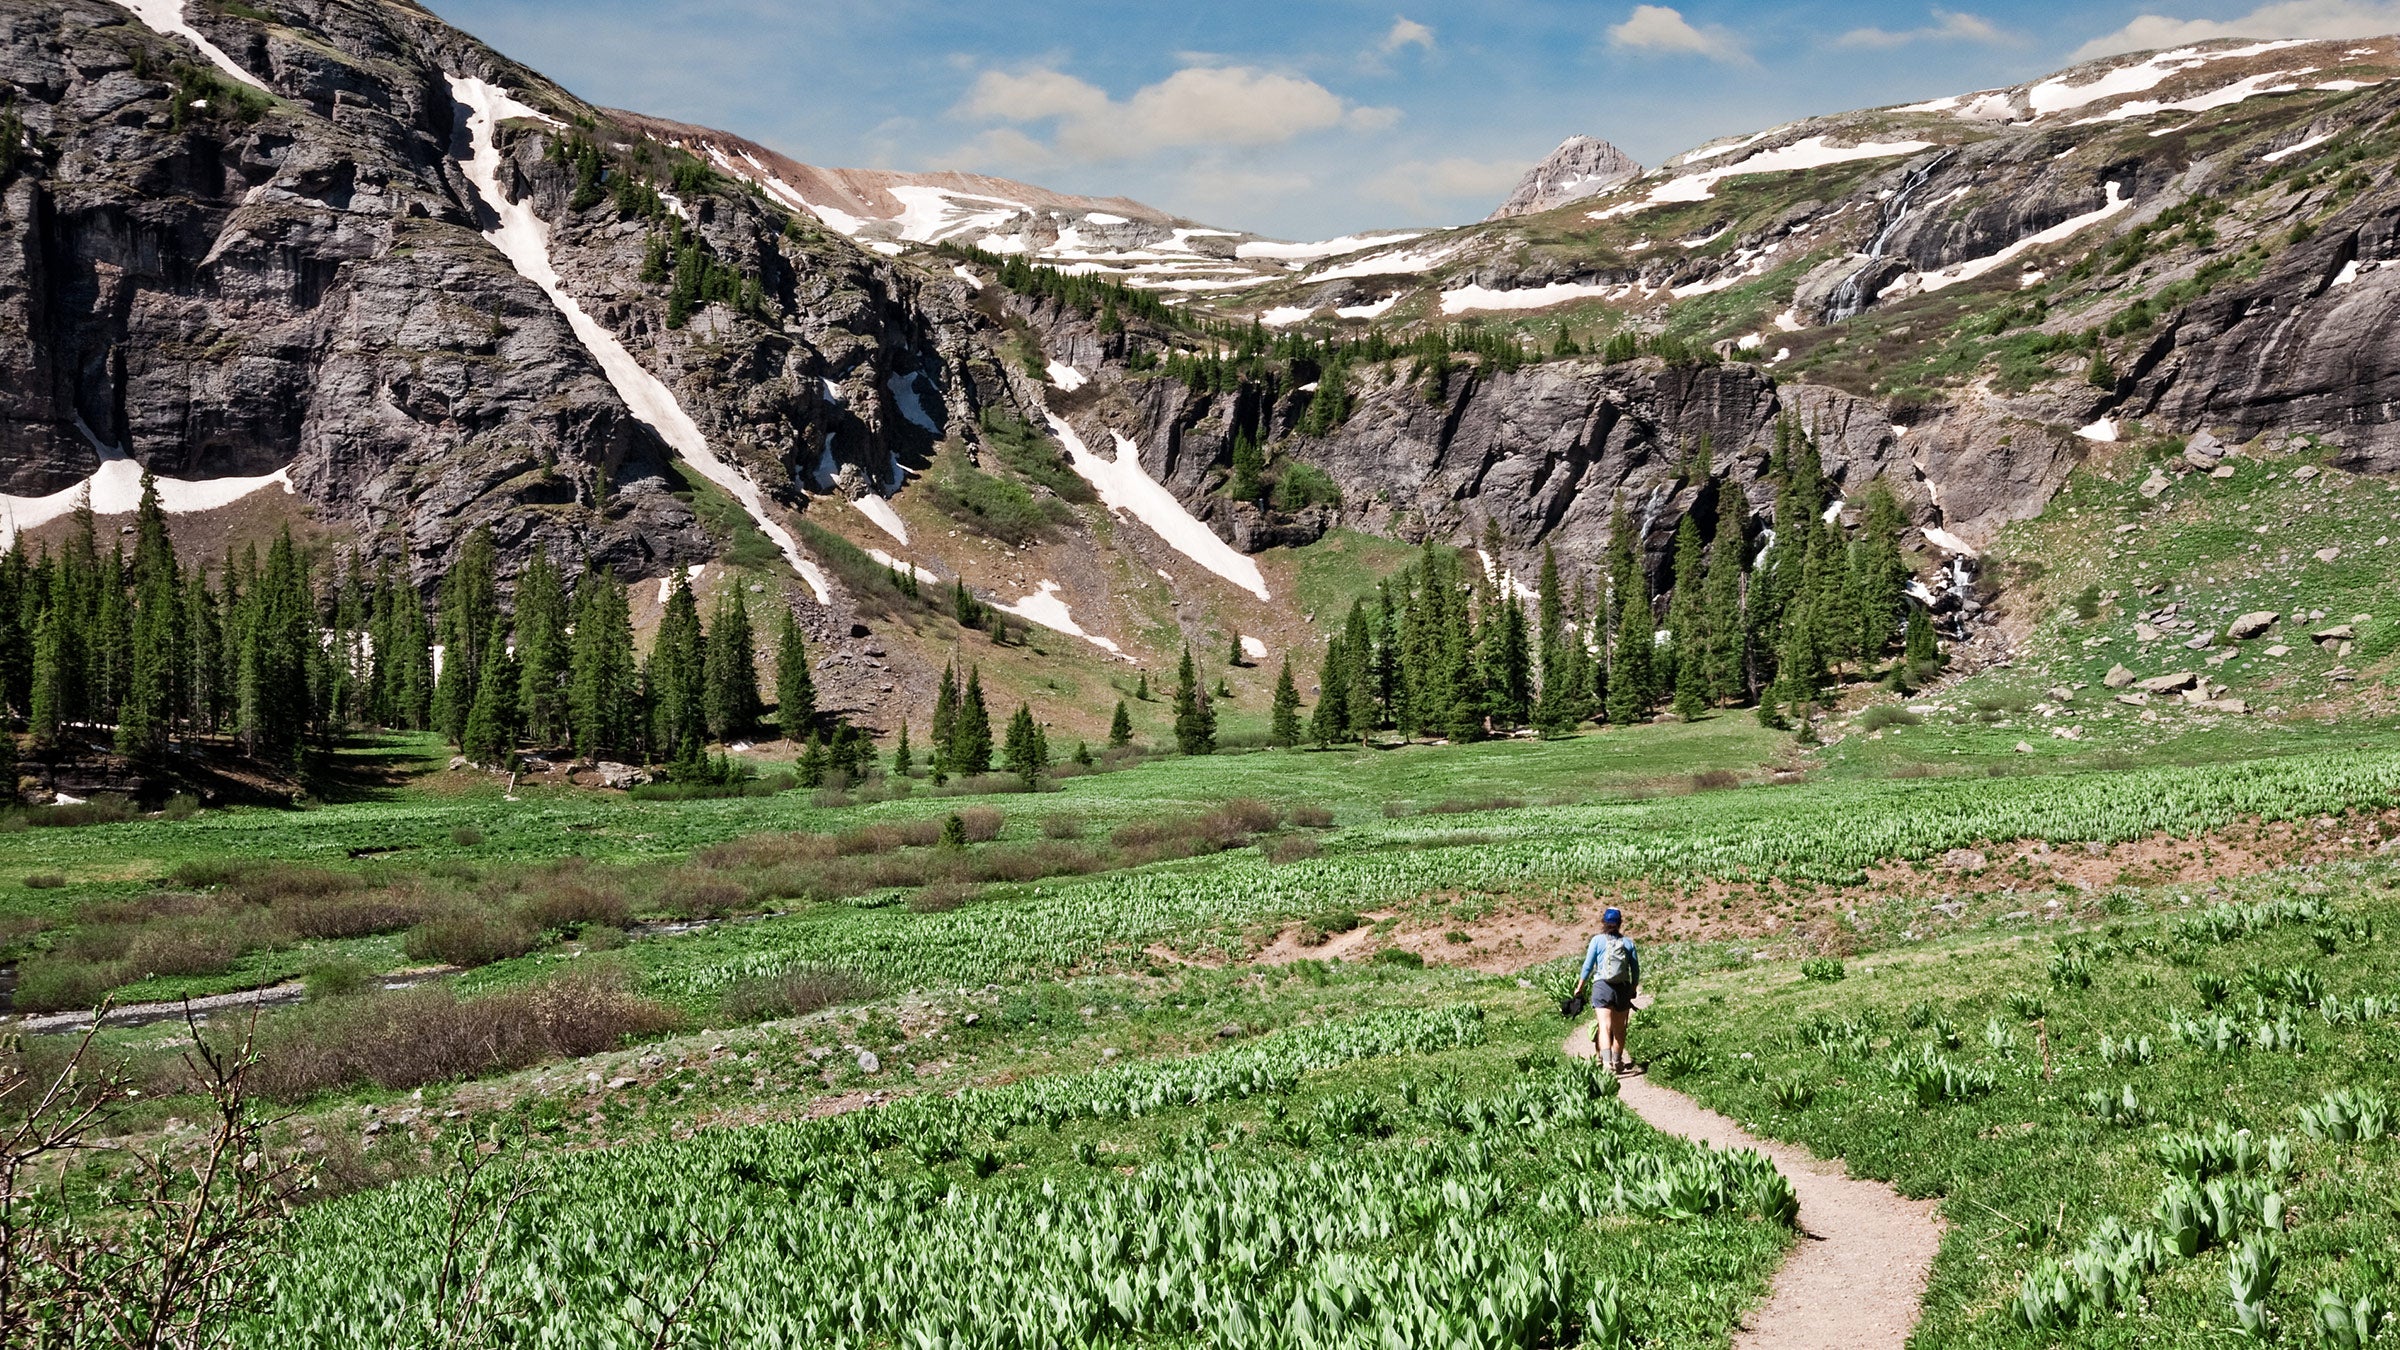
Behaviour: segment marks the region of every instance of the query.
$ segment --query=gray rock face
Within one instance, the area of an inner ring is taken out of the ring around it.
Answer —
[[[398,560],[430,587],[468,530],[490,526],[510,570],[537,546],[641,578],[720,551],[684,499],[693,476],[631,411],[548,297],[481,236],[488,212],[462,172],[464,113],[449,96],[449,75],[484,78],[598,137],[625,136],[599,113],[414,7],[336,0],[282,7],[282,23],[190,6],[191,20],[276,92],[272,105],[246,118],[225,104],[177,114],[171,102],[178,65],[205,65],[184,39],[154,32],[106,0],[0,0],[0,74],[42,155],[0,181],[0,491],[55,492],[92,472],[100,445],[121,448],[158,473],[189,478],[263,474],[288,465],[295,486],[368,557]],[[638,280],[652,225],[604,200],[579,206],[557,128],[517,121],[500,128],[502,188],[550,224],[553,261],[569,292],[667,384],[716,449],[790,506],[829,458],[883,484],[1004,388],[960,286],[932,282],[813,232],[787,238],[780,218],[737,189],[692,194],[690,231],[760,287],[752,307],[704,306],[679,330],[665,326],[666,287]]]
[[[1568,138],[1551,155],[1526,173],[1508,199],[1487,218],[1494,220],[1537,213],[1600,194],[1641,174],[1643,167],[1606,140],[1580,135]]]

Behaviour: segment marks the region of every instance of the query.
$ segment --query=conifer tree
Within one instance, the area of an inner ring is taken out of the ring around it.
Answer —
[[[904,779],[912,776],[914,767],[908,725],[904,718],[900,725],[893,758],[893,776]]]
[[[1299,714],[1300,699],[1291,674],[1288,654],[1282,663],[1272,698],[1270,716],[1270,743],[1278,748],[1290,748],[1298,743],[1301,733]]]
[[[1497,725],[1510,729],[1526,724],[1533,714],[1533,659],[1524,611],[1519,600],[1504,596],[1498,598],[1499,620],[1493,645],[1495,656],[1492,665],[1494,676],[1489,683],[1490,713]]]
[[[1705,666],[1708,638],[1706,627],[1706,555],[1697,520],[1688,512],[1678,525],[1674,539],[1672,587],[1669,598],[1667,625],[1671,638],[1665,669],[1654,673],[1659,686],[1673,693],[1678,713],[1691,718],[1705,701]]]
[[[182,614],[176,565],[153,475],[145,471],[136,516],[136,544],[133,562],[134,610],[131,622],[125,699],[117,715],[116,742],[119,752],[150,761],[164,753],[178,710],[177,667],[182,641]]]
[[[1197,679],[1191,651],[1187,643],[1179,665],[1173,702],[1174,732],[1180,753],[1187,755],[1213,754],[1215,747],[1215,715]]]
[[[1747,646],[1743,630],[1742,593],[1745,557],[1741,523],[1729,511],[1720,515],[1709,551],[1700,621],[1702,635],[1703,693],[1710,706],[1736,701],[1747,695],[1743,658]]]
[[[474,697],[480,685],[483,644],[499,616],[496,555],[489,531],[480,527],[469,536],[442,582],[436,640],[441,649],[440,671],[433,703],[434,723],[453,744],[459,744]]]
[[[125,562],[121,544],[98,563],[96,602],[91,615],[88,646],[90,652],[88,706],[93,720],[105,723],[116,720],[130,685],[132,646],[132,615],[125,584]]]
[[[684,576],[678,572],[654,638],[649,665],[654,702],[653,713],[656,753],[669,764],[691,764],[702,755],[708,736],[705,703],[705,639],[695,599]]]
[[[505,624],[496,620],[482,645],[484,656],[478,686],[462,733],[461,753],[473,764],[504,768],[513,754],[517,730],[517,714],[522,694],[522,676],[508,648],[508,634]]]
[[[1027,705],[1022,704],[1009,721],[1003,748],[1003,766],[1029,788],[1036,787],[1041,776],[1050,767],[1046,739],[1034,720]]]
[[[67,650],[63,634],[69,620],[60,606],[54,604],[44,609],[35,625],[31,690],[29,700],[29,729],[35,748],[52,753],[63,747],[70,716],[70,679]]]
[[[1133,733],[1127,706],[1123,700],[1118,700],[1112,718],[1107,742],[1112,749],[1123,749],[1130,745]]]
[[[287,529],[270,548],[265,564],[243,595],[237,675],[238,725],[248,753],[271,763],[289,763],[301,744],[310,708],[309,665],[317,644],[306,570]]]
[[[932,749],[929,763],[937,779],[955,767],[950,752],[956,729],[959,693],[954,666],[946,664],[941,673],[931,723]]]
[[[31,681],[32,627],[38,615],[32,592],[33,578],[23,547],[15,546],[0,555],[0,723],[13,713],[25,713],[29,702]]]
[[[746,735],[756,722],[760,709],[752,629],[739,584],[721,594],[707,635],[704,654],[704,713],[711,736],[726,743]]]
[[[1638,585],[1621,599],[1612,649],[1608,681],[1607,710],[1610,721],[1626,726],[1646,719],[1653,700],[1650,667],[1654,641],[1650,608]]]
[[[966,684],[960,695],[948,759],[951,768],[963,777],[990,773],[993,760],[992,728],[978,669],[971,666]]]
[[[1310,720],[1310,736],[1320,748],[1328,748],[1349,738],[1351,723],[1347,702],[1350,684],[1346,644],[1338,637],[1329,642],[1319,673],[1319,696]]]
[[[518,696],[520,721],[528,738],[537,746],[564,744],[569,738],[568,683],[571,662],[570,611],[561,574],[545,549],[537,548],[517,584],[514,619],[516,656],[520,677]]]
[[[207,585],[202,568],[196,565],[185,573],[180,603],[189,654],[188,673],[184,682],[185,716],[193,731],[214,732],[221,723],[225,702],[222,626],[216,598]]]
[[[1348,739],[1363,743],[1370,740],[1381,724],[1381,707],[1375,686],[1375,645],[1368,610],[1362,601],[1354,603],[1346,621],[1341,639],[1344,649],[1342,668],[1346,681],[1340,707],[1347,720]]]
[[[589,570],[576,590],[569,676],[569,706],[576,755],[587,758],[636,754],[643,733],[642,678],[635,661],[628,598],[611,570]],[[410,592],[409,608],[421,615]]]
[[[1909,572],[1900,554],[1899,537],[1906,523],[1897,500],[1888,483],[1880,477],[1870,485],[1863,498],[1861,536],[1853,551],[1853,586],[1860,614],[1860,652],[1870,664],[1884,656],[1901,625]]]
[[[1941,658],[1928,611],[1923,606],[1911,603],[1908,607],[1901,676],[1910,687],[1920,686],[1938,672]]]
[[[816,695],[802,630],[789,605],[779,609],[776,682],[779,724],[785,738],[797,742],[815,724]],[[906,726],[902,723],[902,746],[906,747]]]

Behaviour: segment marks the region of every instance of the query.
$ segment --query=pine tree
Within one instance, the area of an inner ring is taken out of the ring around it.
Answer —
[[[518,698],[520,720],[527,736],[537,746],[555,746],[569,740],[568,681],[572,657],[569,607],[560,573],[546,550],[537,548],[517,584],[514,619],[517,663],[521,677]]]
[[[650,661],[654,698],[655,741],[660,758],[671,764],[692,764],[703,753],[708,737],[705,685],[705,639],[694,596],[685,577],[678,572],[654,638]]]
[[[1729,512],[1720,515],[1709,552],[1700,623],[1703,634],[1704,697],[1711,706],[1740,700],[1747,694],[1743,658],[1746,649],[1741,602],[1745,557],[1741,523]]]
[[[1118,700],[1112,718],[1107,742],[1112,749],[1123,749],[1130,745],[1133,733],[1127,706],[1124,700]]]
[[[990,773],[993,761],[992,729],[978,668],[971,667],[965,687],[960,696],[948,760],[952,769],[963,777]]]
[[[1008,724],[1003,750],[1003,766],[1029,788],[1037,786],[1040,776],[1050,767],[1046,739],[1032,717],[1029,707],[1022,703]]]
[[[271,546],[265,564],[242,596],[236,678],[237,722],[247,752],[269,763],[290,763],[301,743],[310,710],[309,665],[317,645],[306,569],[287,530]]]
[[[1669,598],[1667,625],[1671,638],[1665,669],[1655,672],[1658,685],[1674,692],[1678,712],[1688,717],[1694,714],[1683,711],[1688,701],[1695,707],[1705,702],[1705,666],[1708,636],[1705,623],[1706,555],[1697,520],[1688,512],[1678,525],[1674,539],[1672,587]]]
[[[816,694],[802,629],[789,605],[779,609],[776,683],[779,723],[785,738],[797,743],[816,722]],[[905,747],[906,731],[904,722],[901,735]]]
[[[955,767],[951,757],[951,748],[956,729],[959,693],[954,667],[946,664],[940,676],[931,724],[932,746],[930,765],[937,779]]]
[[[181,602],[189,661],[184,687],[185,706],[183,713],[193,731],[213,732],[219,727],[225,705],[223,639],[220,614],[216,598],[207,585],[201,566],[194,566],[185,573]]]
[[[1349,738],[1351,723],[1347,705],[1350,682],[1346,644],[1338,637],[1329,643],[1319,671],[1319,697],[1310,721],[1310,737],[1322,748],[1328,748]]]
[[[130,687],[132,647],[132,615],[125,584],[125,563],[121,545],[98,564],[96,599],[90,621],[89,709],[95,721],[115,722]]]
[[[1930,680],[1939,670],[1941,658],[1928,611],[1921,605],[1911,603],[1908,609],[1901,674],[1905,684],[1913,688]]]
[[[1297,689],[1291,674],[1288,654],[1282,662],[1270,704],[1270,744],[1277,748],[1290,748],[1297,744],[1301,735],[1299,712],[1300,701]]]
[[[131,623],[126,695],[118,714],[116,742],[119,752],[143,760],[153,760],[164,753],[178,711],[177,665],[182,643],[182,614],[176,563],[153,476],[145,471],[136,516],[136,544],[133,562],[134,611]]]
[[[32,623],[38,618],[32,595],[33,578],[23,547],[13,546],[0,555],[0,724],[11,715],[27,711],[31,684]]]
[[[1215,747],[1215,714],[1198,682],[1191,651],[1187,644],[1180,660],[1173,698],[1174,732],[1180,753],[1187,755],[1213,754]]]
[[[711,736],[726,743],[747,735],[756,722],[760,709],[752,629],[738,583],[720,596],[704,645],[703,710]]]
[[[1246,432],[1236,436],[1231,452],[1231,466],[1226,492],[1235,501],[1254,502],[1261,496],[1265,463],[1264,456],[1256,440]]]
[[[1527,724],[1533,713],[1533,659],[1524,609],[1516,598],[1499,597],[1499,621],[1494,642],[1493,678],[1489,686],[1490,712],[1496,724],[1509,729]]]
[[[1653,701],[1650,664],[1654,641],[1650,607],[1638,584],[1622,598],[1611,653],[1607,700],[1608,719],[1622,726],[1646,720]]]
[[[504,768],[513,755],[517,731],[517,714],[522,694],[522,676],[508,648],[508,634],[505,624],[496,620],[482,647],[484,658],[477,688],[462,735],[460,752],[473,764]]]
[[[469,536],[456,561],[443,577],[436,640],[441,649],[440,670],[433,702],[434,723],[453,744],[458,744],[474,697],[480,685],[483,644],[499,616],[496,555],[489,531],[480,527]]]
[[[1899,537],[1907,524],[1896,497],[1885,479],[1877,478],[1863,496],[1861,537],[1854,547],[1854,587],[1860,612],[1860,653],[1870,664],[1882,658],[1901,626],[1909,575],[1899,547]]]
[[[912,776],[914,765],[907,721],[903,720],[899,728],[893,759],[893,775],[898,778],[906,779]]]
[[[569,708],[576,754],[584,758],[636,754],[642,736],[642,678],[635,662],[628,601],[624,588],[609,569],[588,570],[576,592],[569,675]]]
[[[69,718],[71,678],[67,646],[63,635],[68,618],[56,604],[46,607],[35,624],[28,722],[33,743],[39,750],[53,753],[64,747]]]
[[[1346,719],[1348,739],[1363,743],[1370,740],[1381,725],[1381,707],[1375,691],[1375,647],[1369,611],[1362,600],[1354,603],[1347,617],[1340,640],[1345,650],[1341,668],[1347,682],[1339,706]]]

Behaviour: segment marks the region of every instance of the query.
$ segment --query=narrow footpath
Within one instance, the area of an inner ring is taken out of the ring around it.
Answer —
[[[1620,1079],[1622,1101],[1655,1128],[1722,1148],[1748,1148],[1767,1156],[1791,1183],[1798,1198],[1802,1239],[1777,1272],[1768,1295],[1735,1333],[1734,1350],[1902,1350],[1917,1320],[1942,1230],[1935,1201],[1909,1201],[1884,1184],[1852,1178],[1839,1163],[1829,1163],[1798,1147],[1757,1139],[1730,1119],[1706,1109],[1685,1096],[1639,1075]],[[1570,1057],[1591,1058],[1593,1051],[1588,1020],[1565,1042]]]

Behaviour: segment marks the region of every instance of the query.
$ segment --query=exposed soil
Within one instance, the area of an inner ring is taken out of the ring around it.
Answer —
[[[1851,1178],[1838,1163],[1828,1163],[1799,1148],[1756,1139],[1736,1123],[1642,1076],[1621,1079],[1622,1100],[1653,1127],[1722,1148],[1746,1148],[1765,1154],[1792,1185],[1799,1199],[1802,1240],[1778,1270],[1766,1301],[1751,1312],[1733,1338],[1737,1350],[1901,1350],[1916,1323],[1943,1227],[1932,1201],[1910,1201],[1882,1184]],[[1563,1047],[1569,1056],[1583,1058],[1593,1054],[1588,1024],[1581,1024]]]

